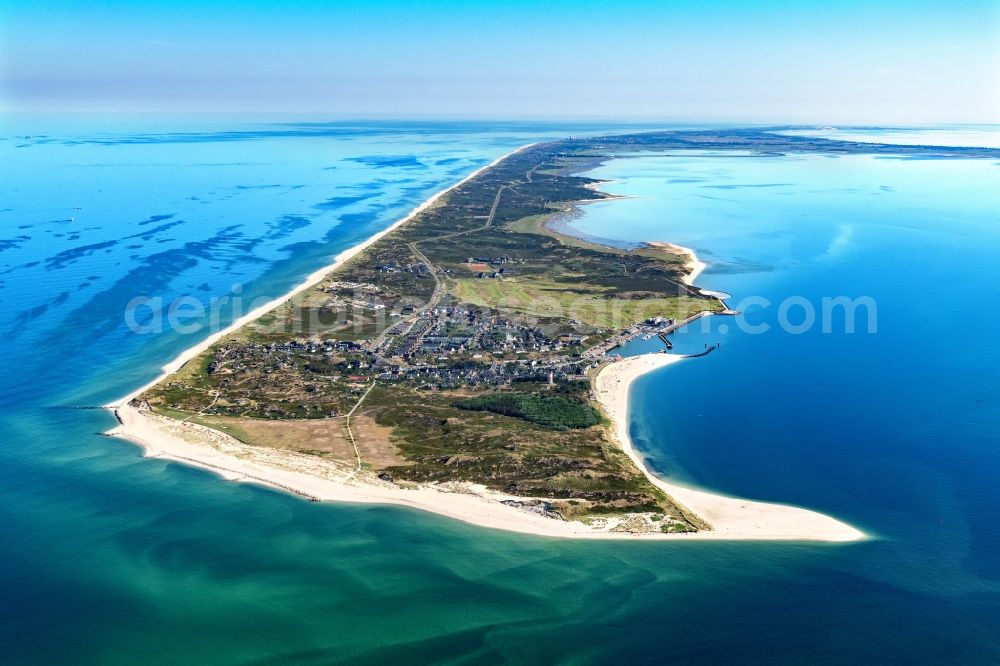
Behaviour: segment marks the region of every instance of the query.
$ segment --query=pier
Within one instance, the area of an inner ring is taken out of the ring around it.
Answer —
[[[704,351],[694,354],[680,355],[680,358],[697,358],[706,356],[714,351],[719,348],[718,344],[707,347]]]

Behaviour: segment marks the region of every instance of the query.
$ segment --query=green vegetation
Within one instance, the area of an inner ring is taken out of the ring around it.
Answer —
[[[720,303],[684,283],[684,257],[651,245],[625,250],[555,232],[547,223],[579,202],[607,198],[592,187],[598,181],[573,175],[608,155],[604,139],[552,142],[521,151],[455,189],[404,226],[387,235],[313,287],[242,328],[142,396],[158,412],[222,430],[249,444],[313,454],[353,467],[360,455],[363,466],[399,483],[467,481],[522,498],[532,498],[566,519],[627,514],[638,527],[648,514],[665,517],[654,525],[687,532],[704,527],[652,484],[613,441],[599,412],[590,402],[588,376],[606,350],[621,341],[624,331],[649,318],[680,320],[697,312],[720,309]]]
[[[690,532],[703,526],[697,517],[685,513],[651,483],[611,439],[604,425],[556,430],[520,418],[483,411],[462,410],[455,405],[463,398],[450,392],[424,391],[381,385],[373,389],[362,413],[391,430],[391,444],[408,463],[383,468],[397,481],[427,482],[470,481],[511,495],[546,499],[554,510],[566,518],[650,512],[666,515]]]
[[[658,334],[655,323],[721,308],[720,302],[683,283],[685,257],[655,244],[626,250],[572,237],[551,227],[554,216],[572,214],[576,203],[604,199],[592,179],[574,176],[615,154],[696,149],[777,152],[912,154],[997,158],[997,149],[906,147],[783,136],[753,129],[665,132],[572,139],[541,144],[511,156],[457,188],[309,289],[223,340],[142,396],[159,413],[221,430],[249,444],[319,455],[353,470],[357,462],[396,483],[471,482],[547,507],[543,511],[595,524],[612,515],[618,531],[686,532],[706,527],[654,486],[615,443],[589,399],[589,375],[608,349],[633,334]],[[636,323],[659,317],[643,331]]]
[[[537,393],[511,392],[499,392],[487,394],[456,402],[455,406],[461,409],[473,411],[487,411],[502,415],[516,417],[551,429],[562,430],[573,428],[585,428],[599,424],[602,420],[599,412],[590,405],[582,401],[556,396],[548,396]]]
[[[519,279],[498,280],[464,279],[455,280],[451,285],[456,298],[462,302],[483,307],[493,307],[534,317],[550,317],[576,321],[593,328],[610,328],[621,329],[655,316],[683,319],[697,312],[720,309],[718,302],[687,296],[664,296],[659,292],[640,291],[630,292],[588,284],[586,276],[566,273],[559,282],[540,280],[523,281]],[[572,285],[566,282],[575,277],[580,281]]]

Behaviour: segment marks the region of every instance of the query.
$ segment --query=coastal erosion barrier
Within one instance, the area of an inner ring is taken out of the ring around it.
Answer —
[[[697,358],[706,356],[717,349],[718,349],[719,345],[718,344],[707,347],[704,351],[695,354],[677,355],[681,358]]]
[[[656,335],[663,342],[667,349],[673,349],[673,344],[666,338],[672,333],[700,319],[713,315],[733,316],[738,315],[738,311],[730,309],[722,300],[718,299],[726,309],[717,312],[709,311],[701,311],[667,325],[648,326],[641,324],[633,326],[610,339],[602,345],[587,350],[582,357],[586,359],[600,359],[612,351],[624,345],[634,339],[645,334],[651,336]]]
[[[319,502],[320,498],[305,492],[283,484],[261,477],[234,470],[195,459],[173,454],[168,454],[165,459],[175,459],[185,461],[199,467],[204,467],[228,473],[233,475],[237,475],[237,480],[249,479],[260,483],[267,486],[271,486],[306,499],[313,502]],[[154,455],[150,457],[163,457],[159,455]]]

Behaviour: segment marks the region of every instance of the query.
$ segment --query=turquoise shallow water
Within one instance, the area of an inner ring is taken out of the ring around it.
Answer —
[[[208,473],[140,457],[137,448],[95,434],[112,425],[106,413],[73,407],[100,404],[143,382],[192,339],[179,335],[135,336],[122,326],[122,304],[134,294],[222,296],[238,281],[247,297],[279,294],[339,250],[383,227],[430,194],[513,147],[538,138],[605,128],[470,124],[222,125],[160,129],[11,128],[0,145],[1,323],[9,358],[0,392],[0,531],[0,658],[6,663],[335,663],[339,661],[581,663],[655,660],[842,663],[870,661],[995,662],[1000,615],[997,420],[1000,402],[995,311],[999,165],[983,162],[682,155],[615,160],[594,172],[636,199],[591,205],[574,224],[585,234],[624,241],[664,239],[695,247],[712,263],[700,284],[745,297],[871,296],[878,304],[878,335],[742,333],[732,320],[713,319],[710,331],[677,335],[682,350],[722,341],[719,351],[639,380],[634,393],[633,434],[656,468],[682,482],[828,511],[879,537],[853,545],[573,543],[492,532],[404,509],[308,504],[266,489],[223,483]],[[777,323],[774,308],[748,308],[748,323]]]

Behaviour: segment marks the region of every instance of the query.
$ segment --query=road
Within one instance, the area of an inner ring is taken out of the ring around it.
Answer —
[[[485,230],[491,227],[503,192],[510,187],[505,185],[498,190],[486,221],[483,226],[412,242],[408,246],[413,255],[427,268],[435,284],[433,292],[427,303],[414,311],[407,319],[410,323],[406,330],[402,331],[399,335],[405,336],[423,313],[437,306],[445,292],[445,286],[438,274],[436,267],[418,247],[421,244],[432,240],[437,242]],[[380,347],[394,326],[387,328],[370,343],[369,349],[375,351]]]

